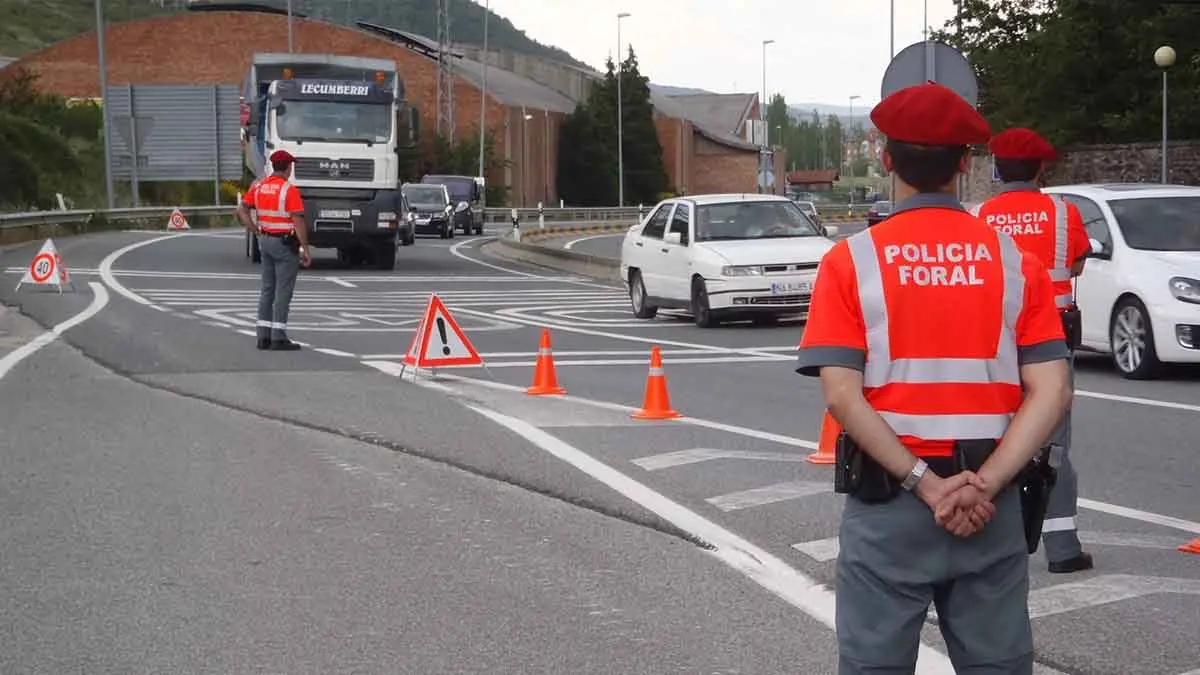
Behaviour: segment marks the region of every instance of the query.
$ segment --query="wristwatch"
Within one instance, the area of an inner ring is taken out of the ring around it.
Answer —
[[[912,491],[917,485],[928,467],[927,463],[919,458],[912,469],[902,482],[901,485],[906,491]]]

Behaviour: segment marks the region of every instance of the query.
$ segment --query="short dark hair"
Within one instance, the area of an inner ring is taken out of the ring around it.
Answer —
[[[1003,182],[1033,182],[1041,166],[1041,162],[1037,160],[1002,159],[996,158],[994,160],[998,175]]]
[[[921,193],[938,192],[951,183],[959,171],[961,160],[968,150],[968,146],[923,146],[888,139],[886,146],[887,151],[891,158],[893,170],[901,180]]]
[[[292,160],[280,160],[276,161],[272,161],[271,163],[274,171],[278,172],[287,171],[292,163]]]

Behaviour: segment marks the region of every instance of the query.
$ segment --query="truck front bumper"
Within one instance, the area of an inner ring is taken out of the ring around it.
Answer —
[[[355,200],[328,198],[306,200],[305,217],[308,224],[310,244],[315,247],[336,248],[375,243],[382,241],[393,241],[409,227],[399,210],[399,191],[382,191],[372,200]]]

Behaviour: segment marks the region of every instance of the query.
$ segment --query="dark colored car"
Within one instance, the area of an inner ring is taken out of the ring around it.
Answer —
[[[889,217],[892,209],[892,203],[889,201],[878,201],[873,204],[867,214],[867,223],[868,227],[878,224]]]
[[[401,191],[409,206],[408,220],[412,223],[415,234],[434,234],[444,239],[453,238],[455,231],[452,219],[453,209],[446,187],[439,185],[433,185],[406,183],[401,186]]]
[[[466,234],[482,235],[484,230],[485,192],[482,178],[456,175],[426,175],[421,180],[422,184],[444,185],[448,191],[453,210],[454,227]]]

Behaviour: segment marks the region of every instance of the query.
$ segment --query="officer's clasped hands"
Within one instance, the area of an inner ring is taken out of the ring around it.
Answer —
[[[974,472],[964,471],[945,479],[927,474],[917,486],[917,496],[930,507],[938,524],[957,536],[968,537],[982,529],[992,518],[996,509],[986,491],[986,483]]]

